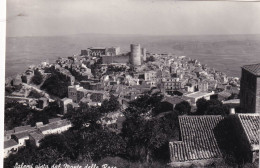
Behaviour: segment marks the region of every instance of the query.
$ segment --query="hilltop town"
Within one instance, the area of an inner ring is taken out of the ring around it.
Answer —
[[[50,136],[58,134],[67,137],[69,131],[76,132],[83,137],[84,141],[91,142],[83,145],[85,150],[72,156],[65,156],[72,162],[73,158],[78,161],[76,156],[88,157],[88,161],[97,161],[108,156],[125,158],[136,161],[139,155],[145,156],[144,160],[148,162],[159,157],[158,153],[166,153],[167,159],[162,158],[167,166],[179,167],[196,165],[200,166],[224,164],[231,166],[242,163],[252,163],[256,165],[259,160],[259,139],[257,135],[260,121],[259,112],[259,100],[253,88],[260,89],[259,84],[260,64],[252,65],[243,67],[242,78],[228,76],[224,73],[199,62],[186,56],[153,53],[137,44],[131,44],[129,52],[121,53],[120,47],[91,47],[83,50],[77,55],[59,58],[53,63],[44,62],[35,66],[31,66],[24,72],[12,78],[6,79],[5,136],[4,156],[10,163],[15,163],[15,157],[26,150],[31,145],[36,146],[37,150],[43,151],[43,146],[52,141]],[[99,143],[110,146],[117,142],[116,146],[106,151],[104,147],[95,153],[85,153],[94,142],[84,139],[86,135],[102,138],[111,138],[109,145],[102,141]],[[14,116],[9,117],[8,113],[19,114],[21,120],[16,121]],[[234,139],[238,139],[238,143],[231,147],[227,148]],[[19,110],[29,113],[22,118]],[[236,151],[244,151],[243,155],[236,156]],[[233,163],[227,163],[227,157],[232,158]],[[245,90],[250,90],[253,94],[247,94]],[[98,152],[103,154],[95,156]],[[128,154],[130,149],[132,155]],[[144,149],[143,153],[139,150]],[[253,84],[252,80],[257,82]],[[17,107],[17,111],[13,110]]]
[[[59,100],[63,102],[64,106],[71,104],[75,106],[81,101],[86,101],[91,105],[100,105],[105,98],[106,100],[111,92],[120,98],[122,104],[127,105],[123,102],[131,101],[143,92],[155,88],[160,90],[164,95],[170,99],[180,99],[188,101],[194,106],[196,101],[200,98],[204,97],[209,99],[210,95],[221,101],[225,101],[237,98],[240,86],[240,81],[238,77],[228,77],[225,73],[221,72],[202,64],[198,61],[185,56],[177,56],[170,54],[154,54],[147,52],[145,48],[141,48],[140,45],[131,45],[131,52],[127,53],[120,53],[120,47],[103,48],[99,47],[93,47],[86,50],[82,50],[81,54],[58,59],[55,63],[42,62],[39,66],[31,66],[23,73],[13,78],[6,79],[6,87],[20,87],[6,96],[10,99],[16,99],[20,102],[27,103],[33,108],[43,109],[49,101]],[[65,95],[53,94],[41,88],[47,78],[51,76],[54,72],[63,75],[69,81],[68,94]],[[31,91],[41,94],[42,95],[39,99],[28,98]],[[42,79],[37,82],[37,77]],[[237,103],[238,99],[233,101]],[[86,99],[82,100],[83,96]],[[66,107],[64,112],[66,114]]]

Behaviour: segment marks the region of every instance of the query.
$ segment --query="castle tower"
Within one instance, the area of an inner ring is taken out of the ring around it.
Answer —
[[[133,65],[137,65],[135,66],[141,65],[141,49],[140,44],[131,44],[131,48],[130,59],[130,63]]]
[[[146,61],[146,48],[142,48],[141,53],[142,51],[142,57],[143,59],[141,60]]]
[[[240,106],[243,113],[260,113],[260,63],[257,64],[247,65],[246,65],[242,67],[242,72],[240,84]]]

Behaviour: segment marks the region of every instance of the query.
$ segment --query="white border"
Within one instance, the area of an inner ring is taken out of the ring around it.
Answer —
[[[5,55],[6,31],[6,0],[0,0],[0,59],[1,57],[0,62],[0,123],[1,127],[0,134],[0,158],[1,156],[0,163],[0,167],[3,167],[3,151],[4,145],[3,147],[4,141],[4,96],[5,78]]]

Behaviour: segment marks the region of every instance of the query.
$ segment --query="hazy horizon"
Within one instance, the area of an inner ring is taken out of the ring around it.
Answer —
[[[7,37],[44,36],[55,36],[79,34],[86,33],[97,34],[150,35],[154,36],[183,35],[212,35],[245,34],[260,34],[260,3],[256,2],[252,2],[212,1],[173,1],[167,0],[163,1],[153,0],[145,0],[141,1],[131,0],[76,0],[72,1],[66,0],[28,0],[24,1],[18,0],[7,0]]]
[[[154,34],[156,35],[150,34],[118,34],[110,33],[112,34],[106,33],[79,33],[75,34],[69,34],[51,35],[47,35],[29,36],[6,36],[6,38],[13,38],[36,37],[54,37],[67,36],[71,36],[88,35],[99,35],[118,36],[143,36],[150,37],[148,36],[155,37],[194,37],[199,36],[197,37],[206,36],[260,36],[260,33],[256,34],[197,34],[181,35],[175,34],[177,35],[166,35],[160,34],[162,35]]]
[[[107,47],[114,46],[119,46],[122,52],[126,52],[130,51],[130,43],[138,43],[147,49],[148,52],[157,53],[173,53],[177,55],[185,55],[194,59],[196,59],[226,73],[231,76],[240,76],[240,66],[247,64],[251,64],[256,62],[260,62],[260,35],[216,35],[210,36],[206,35],[192,36],[151,36],[129,35],[120,35],[88,34],[79,34],[77,35],[51,36],[39,37],[10,37],[6,38],[7,42],[6,47],[6,77],[11,76],[24,71],[30,64],[38,64],[43,61],[49,60],[50,63],[59,57],[65,57],[80,53],[80,49],[86,49],[93,46]]]

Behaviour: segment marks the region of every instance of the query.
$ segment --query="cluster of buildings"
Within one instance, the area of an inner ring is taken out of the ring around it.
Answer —
[[[125,53],[121,53],[120,51],[120,47],[112,47],[108,48],[102,47],[93,47],[89,48],[86,50],[81,50],[81,56],[85,56],[98,57],[102,58],[102,63],[105,64],[111,64],[115,63],[124,64],[130,63],[134,65],[140,65],[144,62],[146,61],[146,53],[147,53],[145,48],[141,48],[140,44],[131,44],[130,48],[130,52]]]
[[[54,134],[58,134],[68,130],[72,125],[71,124],[68,120],[59,118],[52,118],[54,119],[49,119],[49,123],[48,124],[44,124],[41,122],[36,123],[36,127],[32,127],[29,125],[25,126],[15,127],[14,129],[10,130],[4,132],[4,158],[8,157],[11,154],[16,152],[22,147],[26,146],[27,142],[38,147],[40,146],[40,141],[47,135]]]
[[[183,101],[188,101],[195,109],[197,100],[204,97],[206,100],[217,99],[225,103],[232,101],[241,106],[242,110],[245,114],[235,114],[231,113],[229,117],[217,116],[179,116],[180,132],[180,140],[169,142],[171,166],[185,166],[196,165],[203,166],[215,162],[221,162],[223,158],[221,150],[219,146],[219,129],[223,129],[222,125],[229,121],[232,125],[233,132],[238,133],[234,135],[240,144],[241,150],[246,152],[245,157],[252,162],[259,157],[259,144],[258,133],[260,120],[259,116],[260,112],[260,64],[250,65],[242,67],[242,75],[241,79],[234,77],[227,77],[227,75],[214,69],[202,64],[198,61],[184,56],[177,56],[169,54],[156,54],[148,53],[145,48],[141,48],[141,44],[130,44],[130,52],[125,53],[121,53],[119,47],[92,47],[85,50],[81,50],[81,54],[66,58],[59,58],[54,65],[42,65],[42,67],[53,67],[70,80],[70,86],[68,86],[68,96],[58,101],[65,115],[72,108],[79,108],[82,103],[92,106],[101,106],[103,101],[110,98],[111,94],[117,97],[122,109],[126,109],[130,101],[135,99],[146,91],[153,89],[161,92],[165,95],[162,101],[174,108],[175,105]],[[5,156],[23,146],[25,140],[29,140],[39,147],[39,142],[45,135],[55,133],[60,133],[67,130],[71,125],[67,120],[61,120],[56,122],[51,122],[45,125],[39,123],[31,130],[28,128],[24,128],[24,132],[13,130],[6,132],[5,151]],[[102,125],[109,125],[113,127],[121,127],[117,123],[123,121],[124,118],[121,112],[114,112],[102,118]],[[18,85],[20,82],[29,83],[34,71],[28,69],[23,76],[12,81],[12,85]],[[92,68],[98,63],[100,74],[96,75]],[[108,69],[112,67],[119,70],[112,73],[108,73]],[[148,57],[154,57],[157,61],[148,61]],[[240,93],[240,99],[234,99]],[[44,102],[42,106],[47,106]],[[45,69],[37,67],[41,70]]]
[[[236,144],[236,154],[240,156],[244,162],[250,162],[252,163],[259,159],[260,123],[260,91],[259,93],[260,85],[260,64],[254,64],[250,65],[246,65],[242,67],[242,72],[240,94],[240,101],[241,113],[234,114],[234,109],[230,110],[230,115],[226,117],[214,115],[206,116],[179,116],[180,134],[180,141],[173,141],[169,142],[170,154],[170,165],[174,167],[181,167],[194,165],[201,166],[210,165],[210,164],[223,161],[224,157],[221,151],[226,149],[222,144],[231,146]]]
[[[68,105],[77,108],[80,102],[86,102],[90,105],[101,105],[103,100],[109,98],[109,94],[113,93],[118,96],[120,101],[124,106],[143,92],[152,88],[156,88],[166,95],[174,99],[177,97],[190,102],[194,107],[198,99],[203,97],[207,99],[218,99],[225,102],[231,95],[239,93],[239,84],[240,82],[238,78],[230,78],[225,74],[217,71],[202,64],[196,60],[193,60],[184,56],[177,56],[166,54],[152,54],[147,52],[145,48],[142,48],[140,44],[130,44],[130,52],[125,53],[121,53],[119,47],[112,47],[108,48],[102,47],[92,47],[85,50],[81,50],[81,54],[72,56],[65,58],[59,58],[55,64],[41,64],[41,67],[36,67],[45,77],[47,73],[43,71],[45,67],[54,67],[60,73],[69,79],[71,85],[68,89],[68,96],[60,101],[61,106],[65,109],[65,114]],[[107,72],[109,66],[125,69],[115,73],[109,74]],[[91,67],[100,64],[100,74],[94,78],[94,73]],[[157,59],[153,62],[146,62],[147,58],[152,56]],[[25,74],[34,75],[32,69],[28,69]],[[129,70],[133,67],[134,71]]]

